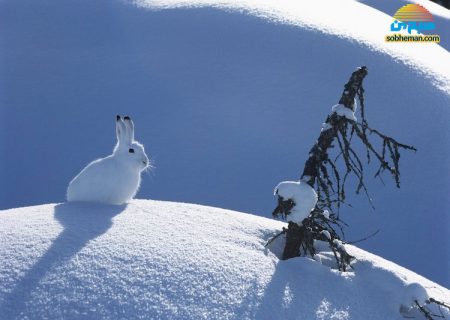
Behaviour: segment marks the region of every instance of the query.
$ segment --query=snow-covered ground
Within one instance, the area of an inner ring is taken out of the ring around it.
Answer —
[[[275,254],[264,247],[267,240],[283,227],[283,223],[256,216],[233,211],[197,205],[146,200],[134,200],[123,206],[71,203],[53,204],[0,211],[0,319],[271,319],[390,319],[404,319],[400,312],[402,304],[410,304],[413,296],[424,287],[430,297],[450,303],[450,291],[402,267],[350,245],[348,250],[357,257],[353,272],[339,272],[308,258],[298,258],[280,262]],[[448,318],[450,313],[443,311]]]
[[[114,114],[130,114],[139,128],[139,137],[156,166],[154,174],[144,177],[138,197],[206,204],[269,217],[276,203],[272,191],[280,181],[295,180],[331,106],[336,104],[344,84],[356,66],[367,65],[370,73],[365,81],[367,117],[373,127],[418,148],[418,153],[401,155],[402,189],[396,190],[385,178],[386,186],[369,178],[376,168],[367,168],[368,184],[377,210],[373,212],[364,197],[348,196],[355,209],[347,208],[342,218],[352,226],[346,233],[349,240],[359,239],[380,228],[378,236],[360,244],[364,248],[426,276],[443,285],[450,286],[449,264],[450,160],[450,96],[448,91],[450,71],[449,35],[450,29],[449,11],[421,1],[434,15],[441,44],[386,44],[384,39],[395,12],[405,1],[368,0],[364,1],[215,1],[29,0],[0,1],[0,209],[63,201],[68,183],[89,161],[111,153],[114,143]]]
[[[209,7],[213,7],[246,12],[274,22],[289,24],[320,31],[326,34],[330,34],[342,38],[347,38],[365,45],[375,51],[386,53],[393,58],[411,66],[415,69],[420,70],[428,79],[444,91],[450,91],[450,65],[448,61],[448,51],[435,44],[424,46],[420,43],[409,45],[402,43],[386,43],[384,36],[390,33],[388,26],[392,23],[394,13],[406,3],[402,1],[388,1],[391,3],[386,5],[386,1],[377,1],[372,4],[375,8],[353,0],[338,1],[328,0],[304,1],[288,0],[283,2],[267,0],[135,0],[134,3],[141,6],[151,8]],[[436,14],[445,19],[450,19],[450,11],[440,6],[433,4],[431,6]],[[449,48],[449,39],[445,37],[449,31],[443,26],[434,33],[445,32],[442,41],[443,48]],[[398,6],[391,14],[380,11],[387,6],[391,8],[394,3]],[[429,6],[432,1],[421,1],[425,6]]]

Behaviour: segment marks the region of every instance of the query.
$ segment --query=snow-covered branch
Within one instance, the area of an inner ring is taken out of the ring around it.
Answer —
[[[379,168],[375,176],[384,171],[389,171],[393,177],[397,186],[400,187],[400,177],[399,162],[401,149],[416,150],[414,147],[398,142],[394,139],[371,128],[365,118],[364,91],[362,83],[368,72],[367,68],[363,66],[354,71],[344,89],[338,105],[333,106],[323,125],[318,139],[311,149],[299,182],[286,181],[279,184],[275,190],[275,194],[278,198],[278,204],[272,214],[276,217],[281,216],[289,222],[289,226],[286,232],[286,244],[282,259],[287,259],[301,255],[315,255],[314,240],[327,241],[334,253],[340,270],[345,270],[350,264],[352,257],[346,253],[343,238],[343,223],[339,217],[340,206],[345,203],[346,196],[345,187],[349,175],[354,175],[357,180],[356,192],[364,191],[371,202],[364,180],[364,169],[363,162],[352,146],[352,138],[358,138],[366,148],[367,162],[374,158],[379,162]],[[369,138],[371,134],[382,140],[382,147],[379,151],[374,147]],[[357,97],[359,101],[361,118],[359,122],[355,114],[357,110]],[[329,151],[337,148],[338,154],[334,159],[330,158]]]

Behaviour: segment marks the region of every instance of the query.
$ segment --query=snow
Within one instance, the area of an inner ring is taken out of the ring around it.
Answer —
[[[416,300],[420,305],[424,305],[429,298],[428,294],[426,290],[421,284],[417,283],[409,283],[403,290],[403,299],[400,305],[407,309],[412,309],[415,304]]]
[[[271,236],[281,230],[285,223],[243,213],[198,205],[146,200],[133,200],[127,204],[120,206],[72,203],[51,204],[0,211],[0,314],[2,319],[100,319],[368,319],[403,319],[400,306],[411,303],[405,297],[415,297],[422,287],[430,297],[449,303],[450,293],[447,289],[391,262],[350,245],[345,246],[357,259],[352,272],[340,272],[309,258],[300,258],[281,262],[271,250],[277,250],[276,245],[269,250],[263,246]]]
[[[342,248],[344,248],[344,246],[342,242],[343,241],[337,240],[339,239],[334,239],[333,242],[336,246],[337,247],[341,249]]]
[[[349,38],[364,44],[378,51],[391,55],[396,59],[434,76],[428,79],[445,92],[450,91],[450,66],[448,62],[448,51],[438,45],[424,45],[420,43],[411,46],[407,46],[401,43],[385,43],[384,36],[389,33],[388,28],[392,22],[392,16],[395,11],[388,15],[356,1],[349,0],[343,1],[328,0],[306,1],[287,0],[282,2],[267,0],[137,0],[133,2],[140,6],[152,8],[170,8],[191,7],[212,6],[225,9],[243,11],[273,21],[315,29],[325,33],[344,38]],[[449,14],[447,9],[430,6],[434,12],[447,18]],[[388,2],[381,0],[376,2],[379,7],[387,6],[382,2]],[[400,0],[397,9],[404,5]],[[336,12],[340,12],[337,19]]]
[[[331,236],[329,232],[330,231],[324,230],[320,232],[329,240],[331,240]]]
[[[321,132],[324,131],[331,129],[333,127],[328,123],[323,123],[321,128]]]
[[[350,120],[357,121],[354,111],[341,104],[337,104],[332,107],[332,113],[336,113],[337,115],[342,116]]]
[[[187,1],[177,9],[158,10],[171,7],[173,2],[153,1],[155,10],[134,6],[128,1],[22,1],[0,1],[1,72],[0,77],[0,209],[64,201],[68,182],[91,160],[108,154],[114,142],[110,119],[117,113],[129,114],[139,121],[138,138],[150,150],[156,164],[155,173],[143,175],[138,197],[205,204],[269,217],[276,203],[271,191],[280,180],[297,178],[331,105],[338,99],[351,72],[358,66],[367,65],[370,73],[364,81],[366,116],[371,126],[402,142],[415,145],[420,152],[401,154],[402,186],[397,191],[384,176],[385,185],[370,178],[376,171],[375,162],[365,170],[368,186],[377,211],[372,212],[364,196],[355,196],[350,185],[346,199],[353,207],[342,207],[341,218],[351,226],[346,230],[347,240],[361,239],[378,228],[382,232],[360,244],[363,248],[394,261],[449,287],[450,251],[448,215],[441,214],[450,210],[450,181],[444,173],[450,171],[450,148],[441,148],[448,145],[450,134],[450,91],[441,89],[448,86],[449,68],[450,21],[444,17],[449,11],[439,7],[442,14],[438,15],[425,4],[435,17],[436,33],[441,34],[441,44],[385,44],[384,38],[392,22],[392,15],[406,2],[401,0],[321,1],[246,1],[247,7],[240,1],[210,1],[211,6]],[[355,150],[364,158],[364,150]]]
[[[286,216],[287,221],[294,222],[300,225],[303,220],[309,215],[314,208],[318,200],[318,196],[314,189],[306,183],[302,181],[284,181],[280,183],[275,187],[274,194],[279,196],[286,200],[291,199],[294,203],[293,209],[292,207],[290,214]]]

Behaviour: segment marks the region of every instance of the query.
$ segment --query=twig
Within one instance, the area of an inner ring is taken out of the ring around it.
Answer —
[[[425,315],[426,319],[430,320],[434,320],[433,319],[429,311],[424,308],[424,307],[419,304],[417,300],[414,300],[415,303],[421,312]]]
[[[274,240],[283,234],[285,234],[287,230],[287,229],[283,227],[283,230],[281,232],[274,236],[270,239],[268,241],[265,245],[264,247],[266,247],[271,244]]]
[[[378,228],[376,231],[369,235],[364,238],[358,240],[346,242],[348,244],[353,244],[361,242],[367,240],[372,237],[373,237],[377,234],[378,234],[380,230]]]

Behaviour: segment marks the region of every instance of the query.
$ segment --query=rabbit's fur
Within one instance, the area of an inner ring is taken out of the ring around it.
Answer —
[[[134,125],[132,120],[126,115],[123,119],[119,114],[116,118],[116,127],[117,143],[112,154],[104,158],[98,159],[92,162],[83,169],[69,184],[67,191],[67,201],[74,201],[97,202],[119,205],[124,203],[133,198],[136,194],[140,186],[141,172],[149,166],[149,160],[145,152],[143,145],[134,140]]]

